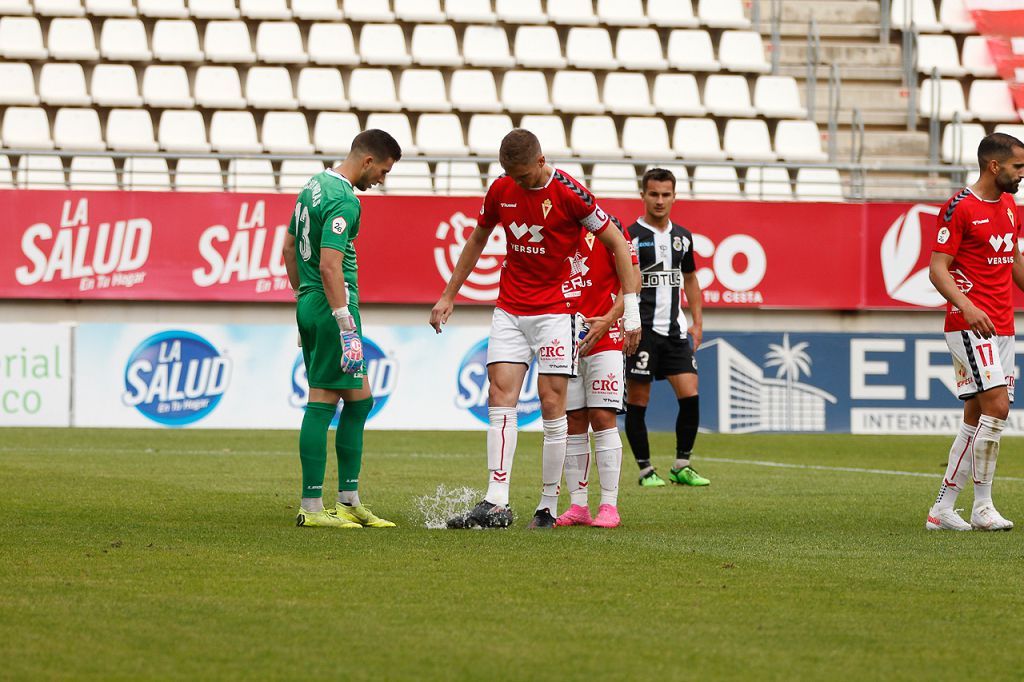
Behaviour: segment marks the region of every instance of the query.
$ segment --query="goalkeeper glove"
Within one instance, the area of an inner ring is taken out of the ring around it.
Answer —
[[[346,374],[354,375],[361,371],[363,367],[363,353],[361,340],[358,334],[354,331],[342,331],[340,335],[342,346],[342,353],[340,363],[342,371]]]

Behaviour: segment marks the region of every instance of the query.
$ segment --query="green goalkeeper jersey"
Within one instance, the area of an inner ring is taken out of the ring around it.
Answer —
[[[319,268],[322,248],[328,248],[342,252],[342,264],[350,305],[358,304],[357,260],[354,242],[359,230],[361,207],[352,185],[348,180],[333,170],[328,169],[312,177],[304,186],[299,195],[288,229],[289,233],[296,237],[300,283],[299,295],[312,291],[325,291]]]

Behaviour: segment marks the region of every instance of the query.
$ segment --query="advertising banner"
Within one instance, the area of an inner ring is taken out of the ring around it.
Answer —
[[[68,426],[71,422],[71,326],[63,324],[0,324],[0,426]]]

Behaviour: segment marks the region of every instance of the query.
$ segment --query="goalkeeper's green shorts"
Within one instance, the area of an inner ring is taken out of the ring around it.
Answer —
[[[349,375],[342,372],[340,365],[342,346],[339,334],[339,328],[324,294],[314,290],[300,296],[297,303],[296,316],[309,387],[333,390],[362,389],[365,369],[354,375]],[[349,309],[354,318],[358,334],[362,337],[360,315],[357,302],[350,302]]]

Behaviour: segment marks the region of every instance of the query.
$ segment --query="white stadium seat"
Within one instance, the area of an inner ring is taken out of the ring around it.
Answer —
[[[663,71],[668,67],[668,63],[663,54],[661,41],[656,29],[640,28],[624,28],[619,31],[617,36],[615,54],[620,64],[626,69]]]
[[[744,16],[742,0],[698,0],[697,15],[701,24],[712,28],[735,29],[750,29],[750,21]]]
[[[142,106],[143,101],[139,94],[139,88],[135,70],[132,66],[121,64],[100,64],[93,68],[90,85],[90,91],[94,102],[102,106],[113,107],[117,106],[132,107]]]
[[[320,161],[304,159],[286,159],[281,162],[279,181],[281,192],[298,193],[310,178],[324,170],[324,164]]]
[[[374,113],[368,114],[365,129],[379,129],[387,131],[398,142],[405,156],[415,155],[418,151],[413,141],[412,129],[408,116],[403,113]]]
[[[555,74],[552,84],[552,102],[556,110],[566,113],[603,113],[605,108],[600,99],[598,93],[597,81],[593,73],[588,71],[560,71]]]
[[[442,161],[437,163],[434,175],[434,186],[436,191],[440,193],[457,195],[466,194],[483,194],[483,185],[479,167],[476,162],[466,161],[458,161],[452,162]]]
[[[296,109],[299,105],[293,93],[291,75],[286,67],[254,67],[249,69],[246,77],[245,90],[246,99],[250,107],[265,109]]]
[[[958,80],[952,79],[940,79],[938,91],[938,111],[933,111],[936,104],[933,100],[933,85],[931,79],[926,79],[920,84],[919,103],[918,109],[921,116],[929,118],[936,113],[941,121],[950,121],[955,113],[959,113],[961,120],[969,120],[971,116],[967,109],[962,86]]]
[[[961,61],[964,68],[972,75],[976,77],[997,77],[997,69],[985,36],[967,36],[964,40],[962,50]]]
[[[608,116],[576,116],[572,122],[570,132],[570,145],[575,155],[582,157],[622,157],[623,153],[618,140],[618,134],[613,119]]]
[[[104,21],[102,27],[100,35],[100,52],[105,60],[148,61],[154,56],[149,47],[145,26],[141,20],[130,18],[112,18]]]
[[[9,160],[6,155],[0,155],[0,189],[9,189],[14,187],[13,174],[12,174]]]
[[[355,48],[355,44],[351,29],[346,23],[315,23],[309,29],[307,49],[310,61],[317,64],[330,65],[353,65],[358,64],[360,60]]]
[[[291,0],[291,6],[294,17],[298,19],[310,21],[340,21],[343,16],[343,12],[339,9],[337,0]]]
[[[618,62],[613,56],[611,40],[606,28],[598,27],[588,28],[574,27],[569,29],[566,41],[566,57],[569,64],[573,67],[587,69],[605,69],[612,70],[618,68]]]
[[[239,8],[242,17],[252,20],[287,20],[292,18],[292,13],[288,7],[287,0],[239,0]]]
[[[947,163],[976,166],[978,144],[986,135],[985,128],[979,123],[968,123],[958,125],[948,124],[944,127],[941,142],[942,160]]]
[[[709,118],[681,118],[676,121],[673,131],[673,148],[678,155],[685,159],[716,160],[725,160],[725,154],[722,150],[717,126],[714,120]]]
[[[208,158],[182,158],[177,161],[174,183],[176,191],[224,191],[224,179],[222,169],[219,160]]]
[[[231,20],[240,18],[241,15],[236,5],[235,0],[188,0],[189,12],[192,17],[203,19],[220,19]]]
[[[60,157],[52,155],[24,155],[19,160],[17,170],[17,186],[24,189],[66,189],[66,183],[63,163]]]
[[[744,188],[744,193],[748,199],[770,201],[793,201],[793,195],[789,173],[785,168],[752,166],[747,170]]]
[[[1008,86],[1004,80],[974,80],[970,87],[967,105],[974,119],[982,121],[1010,121],[1017,122],[1022,119],[1018,113]]]
[[[160,148],[170,152],[191,153],[210,153],[211,147],[207,139],[206,124],[200,112],[189,110],[169,110],[162,113],[158,127],[158,140]]]
[[[692,2],[681,2],[677,0],[647,0],[647,15],[652,23],[660,27],[681,28],[695,28],[700,24],[693,12]]]
[[[763,75],[758,77],[755,85],[753,101],[754,106],[760,115],[769,118],[806,118],[807,110],[800,103],[800,96],[796,81],[792,76],[777,76]]]
[[[918,31],[926,33],[939,33],[943,32],[943,26],[938,21],[933,0],[891,0],[890,10],[892,27],[901,30],[908,30],[912,23]]]
[[[961,66],[955,39],[950,35],[925,35],[918,36],[917,43],[917,61],[916,65],[918,72],[928,76],[936,69],[940,76],[950,76],[959,77],[966,74],[966,70]]]
[[[594,163],[591,175],[590,188],[597,197],[628,197],[633,198],[639,195],[639,184],[635,168],[631,165],[616,163],[600,163]]]
[[[496,161],[488,164],[486,186],[490,186],[497,178],[504,174],[504,170],[499,163]]]
[[[498,97],[493,74],[488,70],[456,70],[451,76],[450,93],[451,102],[454,109],[467,112],[500,112],[502,107]]]
[[[597,0],[597,13],[601,23],[614,26],[646,26],[651,23],[644,10],[641,0]]]
[[[100,122],[98,114],[95,109],[75,108],[63,108],[57,110],[54,119],[53,139],[55,146],[59,149],[90,150],[102,150],[106,148],[102,135]]]
[[[653,104],[657,111],[664,115],[689,116],[702,116],[706,115],[706,109],[701,103],[696,78],[691,74],[662,73],[655,77],[653,92]]]
[[[266,193],[276,191],[276,185],[271,161],[264,159],[233,159],[229,161],[227,175],[227,187],[228,191],[241,192]]]
[[[514,127],[510,118],[503,114],[474,114],[470,119],[467,138],[469,148],[471,153],[478,155],[491,156],[497,156],[500,140]]]
[[[8,62],[0,64],[0,104],[7,105],[35,105],[39,103],[39,98],[36,93],[34,76],[31,66],[25,63]]]
[[[779,159],[790,161],[823,162],[828,158],[822,149],[820,132],[815,122],[807,120],[785,120],[778,123],[775,132],[775,151]]]
[[[795,193],[798,200],[817,201],[840,201],[844,199],[839,171],[833,168],[802,168],[798,170],[796,181],[796,189]]]
[[[259,153],[263,151],[262,146],[258,139],[255,121],[251,112],[247,111],[215,111],[211,117],[209,133],[211,146],[214,152],[231,153]]]
[[[93,16],[104,17],[133,17],[137,16],[137,10],[134,4],[133,0],[85,0],[84,4],[86,13]]]
[[[753,120],[734,119],[727,122],[723,133],[723,149],[729,158],[741,161],[773,161],[778,157],[773,150],[767,124],[762,120],[757,119]]]
[[[410,64],[412,60],[407,51],[405,36],[401,26],[394,24],[365,24],[361,30],[359,38],[360,55],[363,62],[372,65],[404,66]]]
[[[953,33],[963,33],[972,34],[977,33],[977,28],[973,19],[965,4],[965,0],[941,0],[938,18],[945,28],[947,30]]]
[[[390,9],[389,0],[344,0],[344,14],[347,19],[358,22],[392,22],[395,18],[394,14]]]
[[[51,21],[47,36],[50,59],[94,61],[100,57],[96,45],[91,20],[84,18],[56,18]]]
[[[183,0],[137,0],[138,13],[143,16],[153,18],[185,18],[189,16],[189,12],[186,8]]]
[[[314,147],[310,141],[310,134],[305,115],[300,112],[282,112],[272,111],[265,115],[262,123],[261,138],[263,146],[270,154],[310,154],[314,153]]]
[[[598,18],[594,13],[593,0],[547,0],[547,12],[549,21],[554,24],[572,26],[597,26]]]
[[[521,26],[516,30],[514,44],[515,59],[520,66],[531,68],[542,68],[561,69],[565,67],[567,63],[566,59],[562,56],[560,39],[555,28],[551,26]]]
[[[299,105],[304,108],[322,110],[344,110],[348,108],[348,101],[344,93],[344,88],[340,72],[336,68],[307,67],[302,69],[298,77],[297,94]]]
[[[145,109],[113,109],[108,113],[106,127],[106,140],[109,147],[115,151],[136,152],[152,152],[157,151],[158,147],[154,134],[153,122],[149,111]]]
[[[162,158],[132,157],[125,158],[122,175],[122,181],[124,189],[130,191],[167,191],[171,189],[170,176],[166,159]]]
[[[667,50],[668,62],[671,67],[683,71],[705,71],[718,72],[722,66],[715,57],[710,36],[704,29],[680,29],[670,32]]]
[[[207,60],[214,62],[227,63],[251,63],[256,60],[247,26],[243,21],[218,21],[210,21],[205,28],[203,43]]]
[[[498,19],[492,10],[490,0],[445,0],[445,12],[450,21],[462,23],[493,23]]]
[[[404,69],[401,74],[398,89],[398,96],[403,108],[412,111],[427,111],[444,112],[449,111],[453,108],[447,98],[444,78],[441,72],[435,69]]]
[[[394,13],[399,21],[414,23],[443,23],[446,19],[446,15],[441,9],[440,0],[394,0]]]
[[[232,66],[216,66],[204,65],[197,70],[195,78],[195,99],[198,106],[215,109],[242,109],[246,107],[246,101],[242,95],[241,85],[237,69]]]
[[[179,62],[200,62],[204,60],[204,54],[199,46],[199,38],[197,28],[191,20],[159,20],[154,26],[152,43],[154,56],[158,61]]]
[[[576,162],[555,160],[548,162],[564,174],[566,174],[583,183],[586,176],[583,167],[580,163]]]
[[[434,25],[426,24],[417,26],[413,29],[411,43],[411,54],[413,63],[426,66],[447,66],[454,67],[463,65],[463,60],[459,50],[455,30],[450,25]]]
[[[514,67],[515,61],[510,54],[507,34],[503,28],[487,26],[468,26],[463,35],[463,56],[466,64],[470,66],[493,67]]]
[[[358,118],[355,114],[348,112],[320,112],[314,124],[313,141],[317,151],[321,153],[343,155],[349,151],[352,139],[361,132]]]
[[[730,71],[739,72],[767,73],[771,71],[771,64],[766,60],[764,45],[760,34],[754,31],[727,30],[723,32],[720,38],[718,57],[722,67]]]
[[[260,61],[270,63],[295,64],[305,64],[308,60],[307,53],[303,47],[301,34],[298,25],[289,21],[268,21],[260,24],[256,34],[256,54]]]
[[[694,171],[692,179],[692,191],[694,199],[701,200],[735,200],[741,198],[741,196],[736,169],[732,167],[716,166],[703,166],[697,165]]]
[[[51,138],[49,121],[45,109],[34,107],[7,107],[3,114],[3,121],[0,127],[0,139],[7,148],[52,149],[54,144]]]
[[[501,89],[501,99],[506,111],[513,113],[525,113],[546,114],[554,112],[550,101],[547,81],[543,71],[518,71],[514,70],[504,73]]]
[[[531,131],[537,136],[546,157],[553,158],[565,158],[571,156],[571,151],[569,147],[563,122],[561,117],[557,115],[524,115],[520,123],[520,127]]]
[[[351,107],[367,111],[398,111],[401,107],[397,99],[393,76],[391,70],[383,68],[375,69],[358,68],[351,71],[349,83],[349,96]]]
[[[85,15],[85,11],[80,0],[34,0],[34,5],[35,13],[42,16],[55,17],[81,17]]]
[[[37,60],[44,59],[49,55],[43,44],[42,32],[38,19],[34,17],[21,17],[5,16],[0,18],[0,55],[7,59],[28,59]]]
[[[1005,133],[1013,136],[1020,140],[1024,140],[1024,125],[1020,124],[1008,124],[1002,123],[996,125],[993,132]]]
[[[548,18],[542,9],[540,0],[496,0],[496,13],[499,21],[511,24],[542,24],[547,23]]]
[[[428,194],[433,192],[433,184],[429,165],[422,161],[405,161],[404,163],[396,164],[392,170],[385,179],[383,188],[384,192],[391,194]]]
[[[466,145],[460,119],[454,114],[436,113],[427,113],[419,116],[416,126],[415,139],[417,147],[422,154],[442,156],[462,156],[467,155],[469,151]]]
[[[187,74],[184,67],[177,65],[149,65],[144,72],[142,86],[143,99],[147,106],[162,108],[191,108],[196,103],[190,93],[190,87]]]
[[[668,129],[663,118],[657,117],[627,117],[624,123],[622,138],[622,145],[625,155],[640,158],[673,159],[675,155],[670,144]]]
[[[716,74],[708,77],[705,83],[703,101],[705,106],[712,115],[719,117],[752,117],[757,114],[750,102],[749,88],[745,77],[740,75],[724,75]]]
[[[642,73],[630,72],[612,72],[606,76],[603,88],[603,99],[606,109],[614,114],[635,115],[652,115],[656,113],[656,108],[652,105],[646,76]]]
[[[0,0],[0,12],[4,15],[33,15],[33,9],[30,0]]]
[[[87,91],[84,70],[79,63],[58,63],[50,62],[43,65],[40,73],[39,86],[39,98],[45,104],[53,106],[88,106],[93,102]]]

